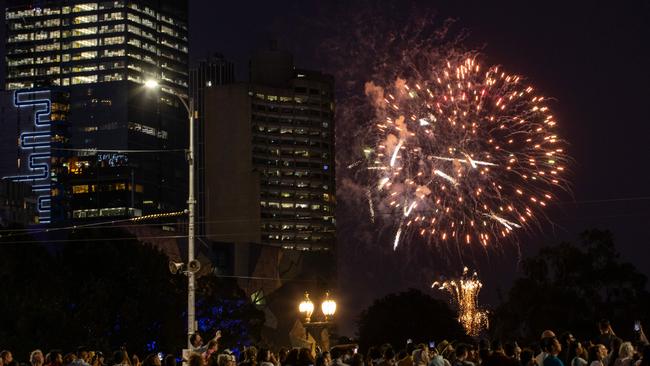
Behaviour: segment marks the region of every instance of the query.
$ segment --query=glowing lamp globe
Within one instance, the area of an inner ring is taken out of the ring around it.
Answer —
[[[304,314],[305,316],[306,321],[309,322],[314,310],[314,306],[313,302],[309,299],[309,295],[306,291],[304,300],[300,302],[299,307],[299,312]]]
[[[329,292],[328,294],[327,292],[325,301],[321,304],[321,308],[323,313],[324,314],[326,319],[327,319],[335,314],[337,305],[335,301],[329,298]]]

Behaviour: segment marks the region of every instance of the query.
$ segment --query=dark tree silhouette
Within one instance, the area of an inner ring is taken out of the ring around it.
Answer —
[[[618,335],[629,339],[633,337],[633,324],[636,319],[648,320],[647,308],[650,303],[650,295],[645,289],[646,277],[630,264],[621,261],[620,256],[615,247],[612,235],[609,231],[593,230],[582,233],[579,245],[568,243],[543,248],[537,256],[525,260],[523,266],[524,274],[509,291],[506,299],[494,312],[491,322],[493,335],[509,338],[517,337],[534,341],[544,329],[552,329],[557,332],[570,331],[581,339],[593,339],[597,334],[597,322],[603,318],[609,319]]]
[[[141,243],[124,231],[110,228],[95,228],[47,238],[24,235],[0,236],[0,344],[13,352],[19,361],[27,360],[28,353],[35,348],[73,350],[80,345],[107,352],[126,344],[128,351],[140,354],[157,351],[176,352],[186,345],[186,321],[187,281],[184,276],[169,273],[167,256],[153,246]],[[245,326],[246,335],[253,339],[259,338],[260,315],[234,283],[224,285],[211,278],[205,277],[198,280],[197,313],[208,314],[215,326],[227,330],[229,325],[238,324]],[[231,343],[243,342],[242,337]],[[213,312],[216,307],[224,311]]]
[[[390,295],[375,301],[372,305],[362,312],[358,321],[358,336],[361,349],[366,350],[371,346],[389,343],[397,348],[405,344],[408,338],[416,342],[428,342],[432,340],[453,339],[465,338],[465,333],[456,319],[456,315],[445,302],[438,300],[413,288],[408,291]]]

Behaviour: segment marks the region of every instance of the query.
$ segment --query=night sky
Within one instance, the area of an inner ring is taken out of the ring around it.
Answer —
[[[405,3],[438,11],[438,19],[454,18],[457,25],[469,33],[464,45],[480,49],[483,59],[490,63],[503,65],[509,71],[523,75],[545,95],[556,99],[552,106],[562,134],[570,144],[568,151],[575,161],[571,168],[572,193],[564,195],[562,203],[548,211],[554,224],[544,223],[542,233],[521,237],[520,248],[524,257],[533,253],[541,246],[575,238],[582,231],[589,228],[612,229],[622,257],[650,276],[650,172],[650,1],[635,0],[625,1],[399,1],[393,3]],[[355,11],[364,4],[358,1],[331,1],[326,4],[305,0],[242,1],[190,0],[191,60],[217,52],[236,62],[238,79],[245,81],[250,53],[271,39],[278,39],[281,46],[294,53],[297,66],[305,68],[322,69],[327,67],[319,56],[325,28],[344,29],[355,25],[332,22],[338,14]],[[406,268],[396,269],[401,259],[390,251],[378,250],[367,246],[353,249],[342,247],[340,251],[344,257],[340,262],[340,317],[342,329],[349,332],[354,318],[372,300],[386,293],[410,287],[428,288],[430,283],[414,283]],[[517,256],[505,251],[479,269],[486,285],[482,299],[491,305],[497,305],[497,287],[506,291],[518,273]],[[343,237],[341,246],[350,245]]]
[[[540,246],[575,239],[580,232],[589,228],[611,229],[623,258],[650,276],[650,1],[592,2],[401,1],[423,9],[436,9],[439,19],[451,18],[469,34],[464,45],[480,49],[485,60],[522,75],[546,95],[557,99],[552,105],[562,134],[571,145],[567,150],[575,161],[571,167],[572,193],[564,195],[562,203],[549,211],[553,224],[544,223],[543,232],[521,238],[520,246],[523,257],[535,252]],[[246,62],[251,51],[269,39],[280,39],[280,45],[293,52],[299,67],[320,69],[326,67],[317,56],[323,38],[322,20],[341,19],[341,24],[329,24],[334,29],[354,27],[345,23],[345,17],[337,18],[331,14],[345,14],[364,5],[358,1],[331,2],[327,7],[312,0],[217,3],[207,0],[191,0],[191,48],[194,58],[216,51],[237,62],[238,74],[242,79],[246,74]],[[340,295],[342,304],[340,317],[343,330],[352,331],[351,321],[374,297],[409,287],[428,288],[429,283],[415,283],[405,268],[398,269],[400,258],[382,258],[394,254],[367,246],[353,249],[340,247]],[[482,299],[494,306],[497,302],[497,287],[506,291],[518,273],[518,259],[513,250],[497,254],[479,269],[486,285]],[[339,236],[341,246],[354,245]],[[349,162],[339,162],[339,168]]]

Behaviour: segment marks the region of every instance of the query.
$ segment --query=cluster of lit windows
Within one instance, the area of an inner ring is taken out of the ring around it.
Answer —
[[[125,24],[113,24],[111,25],[103,25],[99,27],[99,34],[113,33],[117,33],[124,32],[125,28]]]
[[[73,194],[80,194],[98,192],[123,191],[132,191],[132,185],[125,183],[112,183],[110,184],[104,184],[102,185],[92,184],[76,185],[72,186],[72,190]],[[143,191],[143,186],[139,184],[135,184],[135,192],[142,193]]]
[[[99,3],[98,8],[100,10],[110,9],[117,8],[123,8],[124,6],[124,1],[120,0],[121,1],[104,1]]]
[[[103,45],[117,45],[122,44],[126,41],[124,36],[114,36],[112,37],[106,37],[102,38],[101,43]]]
[[[330,206],[326,205],[315,204],[301,203],[288,202],[260,201],[260,206],[264,208],[277,209],[297,209],[319,211],[330,212]]]
[[[288,148],[279,149],[274,147],[270,148],[266,146],[254,146],[253,151],[254,155],[261,155],[266,156],[270,155],[276,157],[303,158],[310,158],[313,160],[320,161],[320,159],[328,159],[329,155],[328,153],[315,150],[298,149]],[[304,167],[308,167],[301,165],[302,163],[293,160],[284,160],[282,164],[287,167],[291,166]],[[315,165],[311,165],[311,167],[318,167]]]
[[[88,209],[78,210],[73,210],[73,218],[78,219],[88,218],[105,217],[117,217],[121,216],[136,217],[143,215],[141,209],[122,207],[118,207],[116,208]]]
[[[156,137],[164,140],[168,139],[168,132],[164,130],[157,129],[153,127],[145,125],[139,123],[129,122],[129,127],[128,125],[129,130],[139,132],[147,135]]]
[[[150,32],[146,30],[144,30],[136,26],[132,25],[128,25],[127,29],[129,33],[130,33],[146,38],[155,42],[157,42],[157,40],[153,33]]]
[[[127,10],[120,10],[126,7],[126,1],[110,1],[88,2],[52,8],[7,9],[5,13],[9,32],[7,40],[8,69],[7,88],[21,88],[33,85],[32,81],[10,80],[14,78],[27,78],[62,73],[63,78],[50,79],[55,84],[69,85],[128,79],[141,82],[152,76],[184,88],[188,86],[185,67],[187,54],[187,28],[185,24],[158,13],[153,9],[137,3],[130,3]],[[152,68],[143,67],[136,63],[80,65],[69,67],[57,67],[30,68],[30,65],[91,60],[99,58],[120,57],[126,56],[148,63]],[[126,70],[127,66],[143,75],[131,75],[125,72],[102,75],[65,75],[69,73],[87,73],[115,69],[122,67]],[[126,45],[128,41],[135,49],[96,49],[97,47]],[[39,55],[37,53],[77,49],[81,51],[54,55]],[[108,21],[123,21],[118,24],[101,24]],[[55,18],[44,19],[40,16],[59,15]],[[104,37],[92,37],[98,34],[112,34]],[[176,92],[168,87],[162,91]],[[125,35],[125,31],[137,37]],[[170,60],[161,62],[160,57]],[[94,50],[82,51],[86,47]]]
[[[79,12],[83,12],[88,11],[97,10],[99,4],[95,3],[88,3],[84,4],[78,4],[71,8],[73,13]]]
[[[253,164],[261,174],[261,198],[260,203],[262,223],[262,241],[281,244],[285,249],[312,250],[326,249],[333,242],[334,222],[333,215],[335,199],[330,189],[333,182],[333,176],[331,170],[332,123],[334,106],[329,91],[318,87],[298,85],[290,94],[270,94],[259,91],[249,91],[252,100]],[[310,226],[316,219],[322,223],[314,227]]]
[[[12,19],[28,18],[29,17],[40,16],[55,15],[60,14],[60,10],[56,8],[43,8],[33,7],[28,9],[14,10],[7,10],[5,14],[7,20]]]
[[[25,19],[24,21],[12,22],[9,25],[9,29],[13,31],[14,30],[22,30],[37,29],[41,29],[51,27],[57,27],[61,25],[61,21],[58,17],[54,19],[39,20],[30,22]]]
[[[98,17],[95,13],[91,15],[87,15],[75,17],[73,18],[72,23],[75,24],[95,23],[98,21]]]
[[[60,31],[56,30],[54,31],[39,31],[35,32],[23,33],[14,34],[7,39],[7,43],[12,43],[32,41],[37,41],[51,39],[60,38]]]

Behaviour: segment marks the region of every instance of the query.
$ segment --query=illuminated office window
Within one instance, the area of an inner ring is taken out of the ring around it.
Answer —
[[[154,23],[150,20],[146,18],[142,18],[141,20],[141,24],[153,29],[156,29],[156,27]]]
[[[32,88],[34,84],[31,82],[8,82],[7,85],[7,89],[11,90],[20,89]]]
[[[124,7],[124,1],[104,1],[99,3],[98,7],[100,10],[116,8],[120,8]]]
[[[72,48],[74,49],[79,48],[92,47],[96,47],[98,43],[97,39],[86,39],[82,40],[77,40],[72,42]]]
[[[10,78],[25,77],[34,76],[34,69],[20,69],[18,70],[10,70],[8,75]]]
[[[98,76],[96,75],[90,75],[86,76],[75,76],[71,78],[71,83],[72,85],[79,84],[93,83],[97,82]]]
[[[97,70],[97,66],[95,65],[80,65],[72,68],[72,72],[86,72],[95,71]]]
[[[82,36],[96,34],[98,28],[96,27],[87,27],[85,28],[77,28],[72,30],[71,35],[74,36]]]
[[[93,23],[97,22],[98,18],[96,14],[94,15],[88,15],[76,17],[73,20],[73,24]]]
[[[39,68],[35,69],[35,74],[38,75],[50,75],[59,74],[60,72],[60,67],[56,66],[51,66],[53,67],[45,68]]]
[[[104,25],[99,28],[99,32],[100,34],[111,33],[115,33],[122,32],[126,29],[125,28],[124,24],[116,24],[112,25]]]
[[[53,43],[49,44],[41,45],[36,45],[33,50],[36,52],[54,51],[57,50],[61,49],[61,47],[60,43]]]
[[[99,4],[95,3],[86,3],[84,4],[79,4],[75,5],[72,9],[72,12],[81,12],[88,11],[97,10]]]
[[[113,13],[108,13],[101,15],[101,21],[112,21],[125,19],[122,12],[111,12]]]
[[[34,59],[32,58],[22,58],[20,59],[8,60],[7,65],[9,66],[13,66],[30,65],[34,63]]]
[[[136,23],[139,24],[141,23],[140,17],[137,15],[130,13],[127,14],[127,19]]]
[[[9,43],[20,42],[28,41],[32,39],[33,35],[32,33],[19,33],[21,34],[16,34],[8,38],[7,42]]]
[[[33,39],[36,40],[41,40],[48,39],[48,37],[49,33],[46,31],[41,31],[33,34],[34,35]],[[56,37],[51,37],[54,38],[58,38],[58,36]]]
[[[81,52],[73,53],[72,55],[72,59],[73,61],[82,60],[92,59],[97,57],[97,51],[84,51],[86,52]]]
[[[123,44],[125,40],[125,37],[123,36],[115,36],[113,37],[109,37],[103,38],[103,45],[110,45]]]
[[[103,57],[122,57],[126,55],[126,53],[124,49],[119,49],[115,50],[104,50],[102,56]]]
[[[113,74],[107,74],[102,76],[104,82],[105,81],[116,81],[123,80],[123,74],[119,73],[115,73]]]
[[[99,70],[104,70],[119,69],[124,68],[125,63],[123,62],[125,61],[119,61],[115,62],[104,62],[99,65]]]
[[[142,71],[142,69],[139,65],[133,64],[129,64],[128,67],[130,69],[140,72]]]

